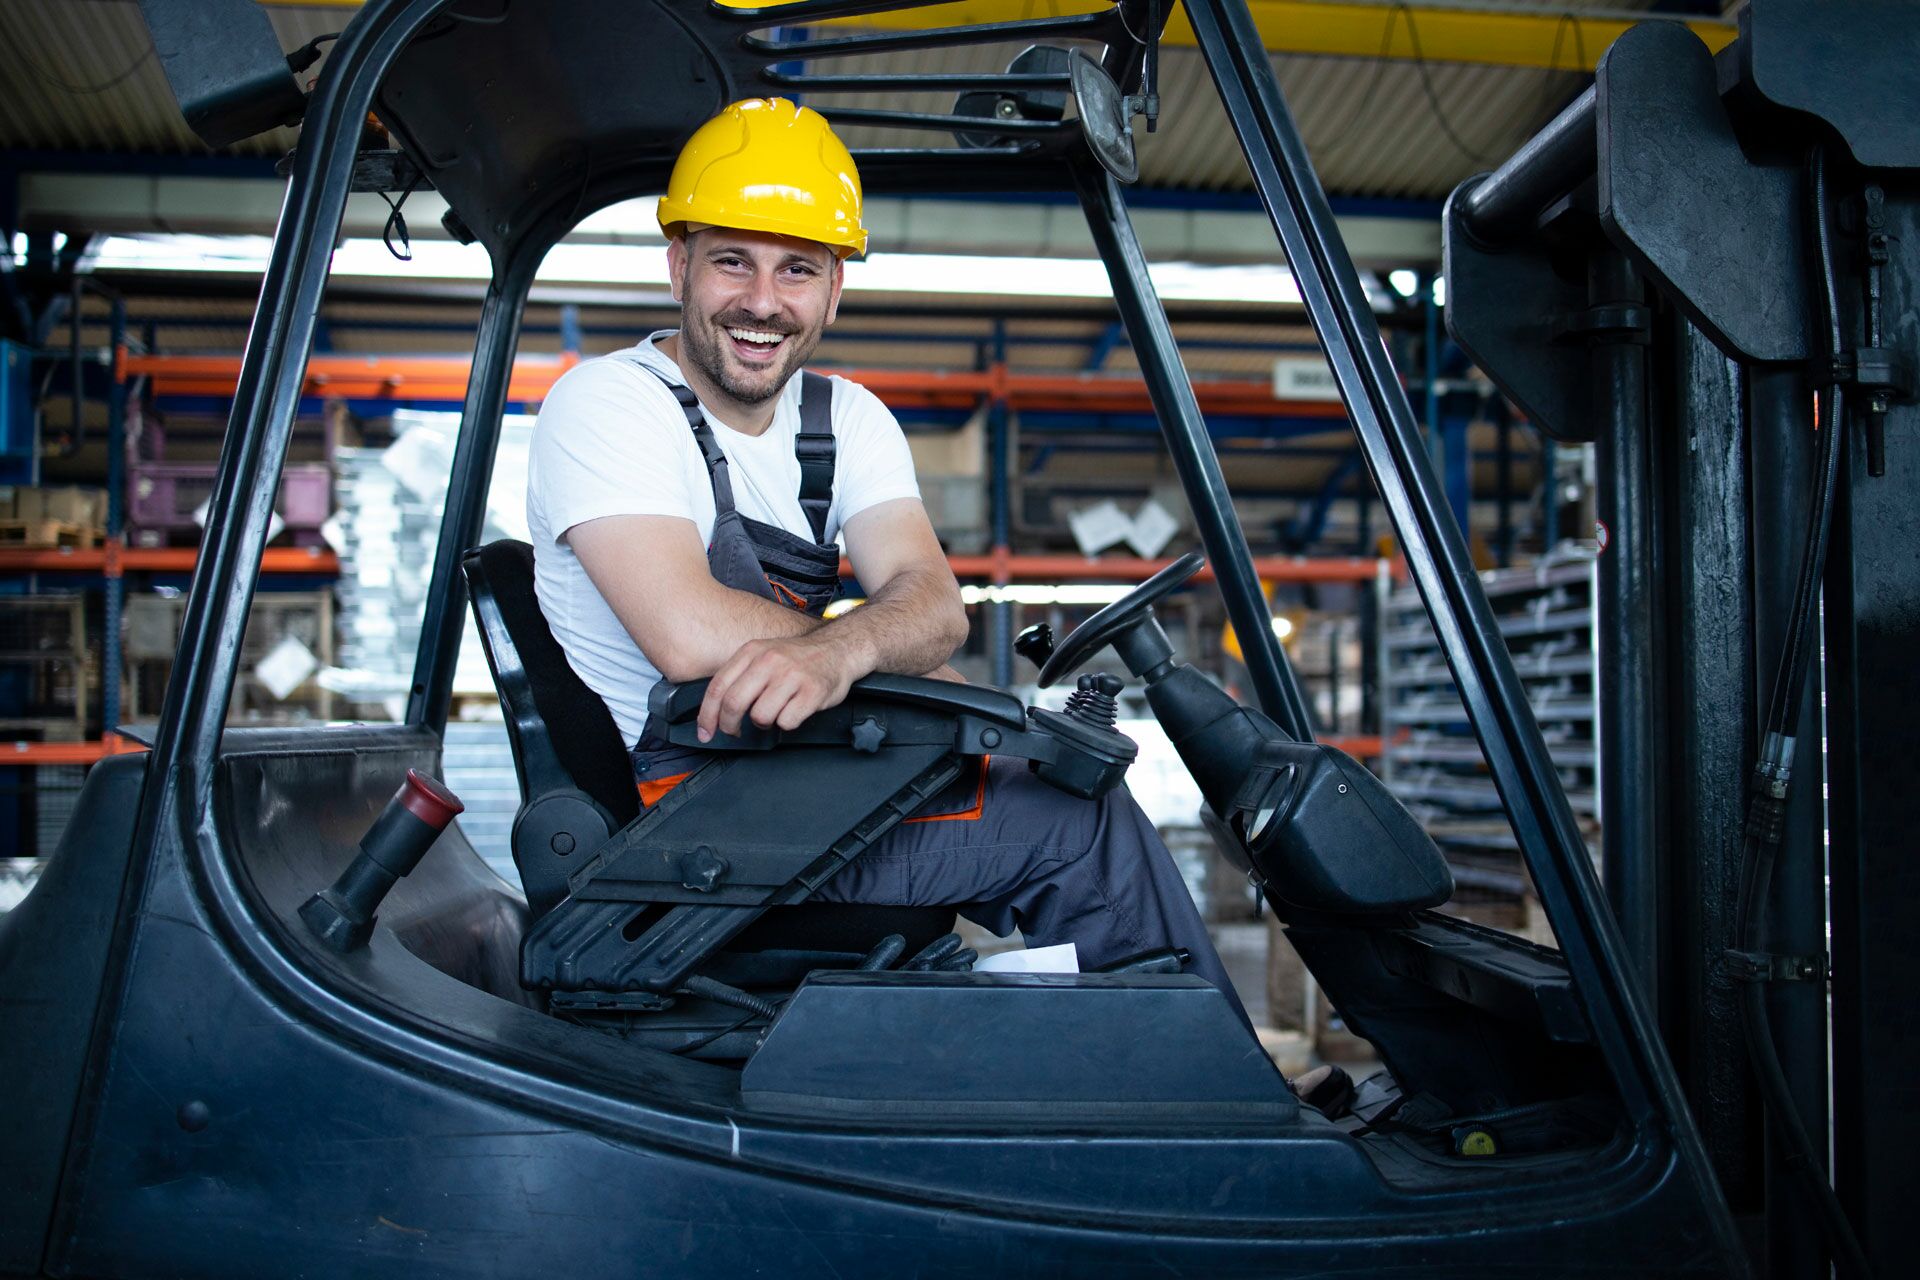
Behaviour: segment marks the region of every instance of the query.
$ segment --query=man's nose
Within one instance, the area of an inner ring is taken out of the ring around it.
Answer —
[[[772,319],[781,308],[773,272],[769,271],[755,271],[752,276],[744,302],[746,306],[756,317]]]

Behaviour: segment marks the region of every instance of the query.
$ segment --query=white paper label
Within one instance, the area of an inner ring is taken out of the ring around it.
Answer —
[[[254,674],[267,688],[276,700],[284,700],[318,669],[319,664],[312,652],[295,637],[287,635],[255,665]]]

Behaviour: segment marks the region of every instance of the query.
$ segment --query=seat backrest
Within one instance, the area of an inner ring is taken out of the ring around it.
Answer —
[[[500,540],[468,552],[462,561],[483,643],[504,708],[524,806],[558,789],[578,789],[607,811],[616,830],[638,816],[639,805],[627,749],[606,703],[575,674],[539,608],[535,590],[534,548],[518,540]]]

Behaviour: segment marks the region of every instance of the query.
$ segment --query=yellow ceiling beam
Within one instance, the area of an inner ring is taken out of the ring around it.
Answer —
[[[1430,62],[1591,71],[1606,48],[1637,20],[1616,14],[1597,16],[1568,12],[1531,13],[1447,6],[1342,2],[1338,0],[1249,0],[1249,8],[1268,52],[1364,58],[1423,59]],[[830,25],[885,30],[906,30],[1091,12],[1108,7],[1103,0],[958,0],[952,3],[836,21]],[[1736,38],[1733,22],[1696,18],[1685,22],[1715,52]],[[1168,47],[1193,47],[1198,43],[1183,9],[1173,10],[1162,43]],[[293,7],[357,7],[362,0],[260,0],[264,4]],[[736,7],[754,7],[761,0],[721,0]]]

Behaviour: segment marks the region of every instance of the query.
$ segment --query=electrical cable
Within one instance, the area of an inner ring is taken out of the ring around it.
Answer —
[[[677,1055],[691,1053],[710,1045],[762,1016],[750,1011],[734,1022],[698,1039],[667,1048],[666,1052]]]
[[[1827,191],[1824,149],[1816,145],[1808,161],[1808,213],[1814,248],[1816,331],[1825,348],[1825,364],[1816,371],[1818,428],[1822,431],[1819,475],[1815,479],[1805,541],[1781,658],[1772,689],[1745,836],[1743,880],[1737,910],[1735,935],[1744,951],[1762,952],[1763,906],[1767,898],[1790,789],[1795,725],[1804,693],[1819,583],[1825,566],[1846,421],[1845,397],[1835,368],[1844,341],[1838,316],[1837,270],[1827,217]],[[1745,981],[1738,1007],[1748,1052],[1763,1093],[1766,1110],[1787,1150],[1786,1162],[1808,1197],[1829,1254],[1844,1277],[1868,1280],[1872,1274],[1866,1256],[1835,1194],[1799,1113],[1774,1043],[1763,977]]]
[[[321,46],[338,39],[343,32],[334,32],[317,36],[286,56],[286,60],[291,72],[296,75],[310,68],[321,57]]]
[[[390,212],[383,229],[382,240],[389,253],[397,259],[404,262],[412,261],[410,234],[401,211],[402,207],[421,181],[423,175],[416,172],[401,191],[397,201],[382,190],[378,193],[389,206]],[[404,251],[395,248],[392,240],[397,231]]]
[[[1467,145],[1455,128],[1441,105],[1419,37],[1413,10],[1403,0],[1393,7],[1404,12],[1416,66],[1424,94],[1432,108],[1436,122],[1449,142],[1466,157],[1478,163],[1494,165],[1498,160]]]
[[[682,988],[686,994],[747,1010],[754,1015],[771,1020],[778,1012],[778,1004],[701,975],[691,975],[684,982]]]
[[[1356,105],[1341,128],[1326,138],[1316,141],[1303,140],[1308,149],[1324,162],[1340,152],[1356,126],[1365,116],[1376,97],[1388,65],[1393,36],[1399,14],[1397,9],[1389,9],[1379,49],[1374,61],[1373,72]]]
[[[1552,119],[1565,106],[1565,95],[1556,95],[1555,90],[1560,77],[1569,74],[1579,75],[1584,81],[1589,73],[1582,25],[1578,16],[1570,11],[1562,14],[1556,25],[1554,41],[1546,67],[1542,73],[1542,91],[1537,110],[1545,119]],[[1575,63],[1571,68],[1559,68],[1559,59],[1568,29],[1573,33]]]
[[[125,69],[96,84],[88,85],[73,84],[41,68],[30,58],[22,54],[21,61],[31,75],[50,86],[80,96],[94,96],[105,93],[117,87],[138,72],[158,51],[150,38],[146,49]]]
[[[775,1001],[761,1001],[767,1011],[751,1010],[734,1022],[718,1029],[698,1039],[669,1048],[665,1051],[676,1055],[692,1053],[711,1044],[757,1020],[770,1021],[792,996],[788,994]]]

